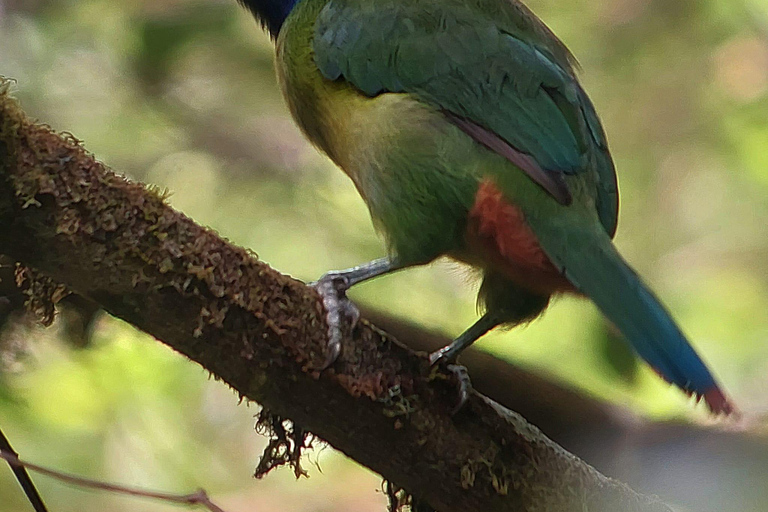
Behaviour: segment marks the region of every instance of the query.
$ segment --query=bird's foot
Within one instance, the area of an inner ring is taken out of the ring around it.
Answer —
[[[350,327],[350,331],[355,328],[360,318],[360,312],[356,305],[346,296],[346,292],[352,284],[347,274],[333,271],[325,274],[317,281],[310,284],[321,296],[326,313],[326,320],[328,327],[328,343],[325,361],[317,370],[322,371],[330,367],[339,357],[341,350],[342,327],[346,321]]]
[[[472,387],[467,368],[456,363],[459,354],[481,336],[500,323],[495,317],[487,312],[471,326],[448,345],[430,354],[429,359],[431,367],[442,366],[455,377],[458,384],[458,403],[453,410],[452,414],[456,414],[464,405],[469,397],[469,393]]]
[[[445,347],[432,353],[429,357],[430,365],[433,367],[444,365],[445,370],[455,378],[457,384],[458,396],[457,403],[451,412],[452,416],[460,411],[468,400],[470,391],[472,390],[472,385],[469,377],[467,368],[454,362],[456,357],[451,357],[452,353],[448,351],[449,347]]]

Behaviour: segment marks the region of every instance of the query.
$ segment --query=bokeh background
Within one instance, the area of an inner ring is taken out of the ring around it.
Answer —
[[[350,181],[305,141],[290,119],[273,76],[273,45],[254,21],[231,0],[0,0],[0,74],[16,79],[15,93],[29,114],[84,141],[86,147],[119,172],[170,191],[170,204],[236,243],[251,248],[276,269],[306,280],[383,255],[383,248]],[[582,79],[604,121],[620,175],[622,206],[617,242],[624,254],[662,297],[761,436],[760,417],[768,408],[768,0],[530,0],[529,4],[569,46],[583,65]],[[308,462],[310,478],[296,482],[290,470],[278,470],[261,481],[250,478],[265,440],[252,431],[257,405],[241,404],[229,389],[155,340],[104,314],[98,315],[81,349],[64,340],[65,322],[43,329],[16,322],[6,325],[0,343],[0,425],[24,459],[100,479],[185,493],[203,486],[227,511],[381,511],[386,506],[378,477],[328,448],[313,451]],[[616,403],[654,420],[708,421],[704,409],[665,384],[617,343],[593,306],[577,299],[559,299],[542,318],[525,328],[488,335],[478,347],[604,401]],[[355,300],[453,337],[475,319],[474,284],[466,271],[442,262],[368,283],[351,293]],[[161,511],[175,508],[163,504],[76,489],[39,476],[35,479],[53,511],[103,510]],[[27,510],[29,506],[7,470],[0,467],[0,512]]]

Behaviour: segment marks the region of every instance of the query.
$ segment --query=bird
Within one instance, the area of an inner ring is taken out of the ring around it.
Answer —
[[[275,41],[277,78],[290,111],[307,138],[341,168],[356,186],[388,248],[387,256],[346,270],[328,272],[314,284],[322,296],[330,331],[325,369],[332,364],[341,351],[341,322],[357,320],[357,310],[345,295],[350,287],[372,278],[447,257],[477,269],[482,279],[478,295],[481,317],[449,345],[429,355],[431,364],[449,369],[465,380],[456,361],[462,351],[493,328],[523,324],[541,315],[554,295],[573,294],[589,298],[635,350],[661,377],[707,405],[714,414],[730,415],[737,411],[664,306],[612,244],[618,220],[618,189],[615,167],[598,113],[578,79],[579,64],[566,45],[520,0],[240,0]],[[460,405],[466,399],[469,382],[462,382]]]

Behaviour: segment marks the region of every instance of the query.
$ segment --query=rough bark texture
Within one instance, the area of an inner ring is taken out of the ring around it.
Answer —
[[[604,476],[551,441],[520,417],[476,393],[456,416],[449,415],[456,397],[453,382],[431,371],[424,356],[411,351],[365,321],[343,339],[344,350],[336,365],[320,374],[312,369],[323,362],[326,327],[321,303],[314,290],[269,268],[250,252],[234,246],[167,206],[160,195],[110,172],[87,153],[73,137],[54,134],[48,127],[31,123],[7,93],[7,84],[0,84],[0,251],[101,305],[106,310],[145,331],[202,365],[241,394],[320,436],[330,444],[441,511],[667,511],[668,507]]]

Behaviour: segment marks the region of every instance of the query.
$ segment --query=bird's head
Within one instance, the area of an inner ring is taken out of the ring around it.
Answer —
[[[283,23],[293,8],[297,0],[238,0],[240,4],[249,10],[265,29],[267,29],[273,39],[276,38]]]

